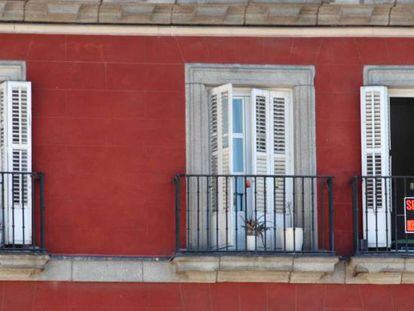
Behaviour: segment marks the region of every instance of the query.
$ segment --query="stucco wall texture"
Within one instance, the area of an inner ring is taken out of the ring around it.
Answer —
[[[131,310],[148,311],[152,310],[175,311],[193,310],[198,311],[269,310],[285,311],[290,310],[356,310],[360,311],[367,310],[379,311],[384,310],[411,310],[412,298],[414,294],[414,287],[401,285],[397,286],[325,285],[257,284],[235,284],[231,283],[215,284],[158,284],[96,283],[32,282],[1,282],[0,287],[0,309],[9,311],[18,310],[29,310],[42,311],[57,310],[72,311],[76,310],[113,311],[124,311]]]

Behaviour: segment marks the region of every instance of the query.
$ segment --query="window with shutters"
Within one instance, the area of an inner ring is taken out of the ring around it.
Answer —
[[[319,185],[316,174],[314,75],[314,66],[304,66],[214,64],[186,64],[186,177],[186,243],[189,250],[241,250],[247,248],[247,232],[243,226],[247,218],[259,219],[268,229],[263,236],[263,245],[256,245],[260,250],[287,251],[280,239],[289,228],[295,232],[303,231],[303,250],[318,250],[317,209],[316,205],[317,189],[323,189],[321,178]],[[320,193],[321,201],[326,193]]]
[[[292,180],[286,181],[284,177],[294,175],[293,150],[293,120],[292,95],[291,90],[275,89],[238,88],[229,83],[209,90],[209,110],[210,174],[228,176],[224,179],[219,177],[213,181],[212,190],[209,195],[214,207],[212,212],[219,214],[218,219],[213,219],[212,223],[220,228],[226,228],[223,238],[213,236],[213,240],[217,239],[218,244],[243,244],[243,220],[247,218],[257,219],[270,228],[270,224],[285,218],[285,225],[290,225],[292,211],[285,208],[292,203]],[[239,229],[230,236],[229,232],[232,231],[237,221],[242,225]],[[251,189],[245,189],[245,182],[251,183]],[[230,208],[235,211],[229,213]],[[241,240],[236,243],[236,239]]]
[[[293,174],[293,122],[292,95],[290,90],[276,89],[236,88],[229,84],[210,89],[209,96],[209,130],[211,157],[211,173],[231,174],[273,174],[278,175]]]
[[[0,157],[1,155],[0,168],[1,173],[0,178],[2,202],[1,224],[2,222],[1,243],[4,245],[27,245],[32,243],[32,181],[33,179],[31,174],[32,170],[31,162],[32,154],[31,131],[31,82],[11,81],[0,82]]]
[[[361,88],[361,152],[362,172],[361,176],[356,177],[354,181],[356,186],[359,181],[362,192],[362,225],[359,244],[360,250],[369,252],[381,250],[412,251],[414,232],[410,232],[407,228],[407,221],[404,203],[406,198],[411,198],[414,194],[414,166],[411,160],[414,153],[410,147],[412,119],[414,115],[414,94],[406,89],[402,91],[384,86],[365,86]],[[359,187],[354,188],[354,201],[357,202],[356,196]]]

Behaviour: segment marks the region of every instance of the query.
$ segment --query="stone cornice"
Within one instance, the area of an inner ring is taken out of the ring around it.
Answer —
[[[125,25],[168,25],[263,26],[409,26],[414,25],[414,0],[368,0],[362,1],[317,0],[180,0],[0,0],[0,22],[51,23]]]

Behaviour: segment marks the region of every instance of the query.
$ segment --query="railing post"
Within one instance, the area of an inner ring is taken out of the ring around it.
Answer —
[[[327,181],[328,187],[328,198],[329,218],[329,236],[330,248],[333,253],[335,251],[334,242],[334,221],[333,194],[333,186],[332,177],[328,177]]]
[[[359,244],[359,221],[358,216],[359,212],[358,203],[358,178],[354,176],[352,183],[352,196],[353,202],[352,200],[353,208],[353,221],[354,241],[354,250],[356,254],[358,254],[360,249]]]
[[[180,236],[180,224],[181,214],[180,189],[180,175],[176,175],[174,179],[175,193],[175,202],[176,222],[175,220],[176,228],[176,251],[177,253],[180,249],[181,245]]]
[[[40,191],[40,240],[40,244],[41,250],[45,250],[45,209],[44,190],[44,175],[41,173],[39,173]]]

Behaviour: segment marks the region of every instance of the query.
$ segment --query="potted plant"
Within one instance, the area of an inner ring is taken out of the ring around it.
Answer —
[[[246,231],[246,249],[249,251],[253,251],[257,249],[256,246],[256,242],[259,237],[262,245],[263,245],[263,241],[264,235],[269,228],[267,227],[266,226],[265,222],[261,221],[260,219],[250,218],[245,218],[247,219],[243,219],[244,223],[243,227]]]

